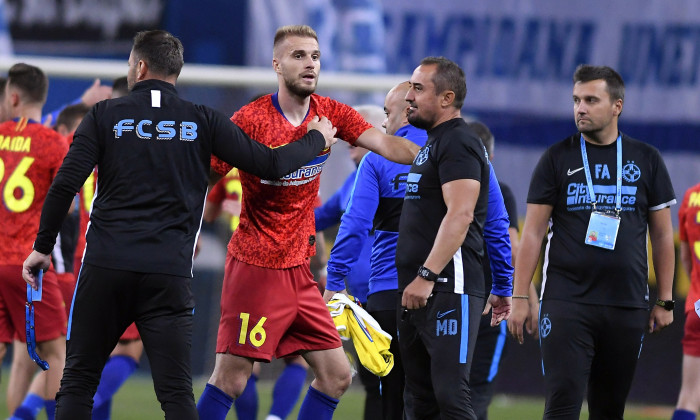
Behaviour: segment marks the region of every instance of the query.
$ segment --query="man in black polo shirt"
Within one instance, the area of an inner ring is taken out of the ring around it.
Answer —
[[[617,128],[624,101],[624,83],[620,75],[609,67],[582,65],[574,73],[573,99],[575,119],[579,132],[553,145],[545,151],[533,173],[527,199],[527,211],[516,262],[514,295],[526,295],[538,261],[542,239],[547,235],[540,308],[540,337],[546,396],[544,419],[578,419],[583,399],[587,395],[590,419],[622,419],[645,330],[656,332],[673,322],[672,285],[675,259],[670,207],[676,200],[667,169],[657,149],[623,134]],[[659,297],[650,314],[647,258],[647,230],[651,241]],[[508,328],[522,344],[522,326],[528,312],[526,299],[516,299]]]
[[[427,57],[412,74],[406,99],[409,103],[408,120],[413,126],[428,130],[428,140],[415,159],[407,178],[405,199],[400,220],[396,259],[401,297],[401,308],[398,313],[399,343],[406,376],[405,412],[408,419],[476,419],[470,404],[468,381],[470,365],[480,318],[486,296],[481,259],[483,255],[483,228],[486,217],[489,185],[489,166],[484,146],[460,115],[466,92],[465,73],[453,62],[442,57]],[[509,316],[511,303],[511,285],[509,279],[494,282],[489,302],[493,305],[492,325],[498,324]]]

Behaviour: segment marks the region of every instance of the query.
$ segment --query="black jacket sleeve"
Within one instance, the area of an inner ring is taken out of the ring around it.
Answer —
[[[213,142],[212,153],[227,163],[244,171],[264,179],[276,179],[284,176],[314,159],[325,146],[325,140],[322,134],[316,130],[312,130],[298,140],[283,146],[273,149],[251,139],[243,130],[221,114],[215,113],[213,120]]]
[[[80,189],[98,162],[99,148],[96,126],[95,108],[86,115],[74,135],[73,142],[48,192],[42,208],[39,230],[33,248],[43,254],[50,254],[54,246],[58,232],[76,194]]]

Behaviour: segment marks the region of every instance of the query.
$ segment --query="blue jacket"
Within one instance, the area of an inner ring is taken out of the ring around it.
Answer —
[[[492,284],[491,293],[500,296],[512,296],[513,274],[514,270],[511,263],[512,257],[510,238],[508,230],[510,223],[499,184],[492,166],[489,163],[490,167],[488,209],[483,234],[487,250],[492,276]]]
[[[339,223],[349,201],[355,181],[357,170],[354,170],[347,178],[341,187],[321,206],[315,209],[315,225],[316,231],[321,231]],[[339,283],[335,284],[334,287],[343,286],[337,289],[327,289],[338,291],[347,288],[350,294],[355,297],[363,304],[367,303],[368,287],[368,281],[370,274],[370,257],[372,245],[372,241],[365,241],[361,249],[356,262],[346,275],[341,278]],[[347,284],[343,283],[344,278]]]

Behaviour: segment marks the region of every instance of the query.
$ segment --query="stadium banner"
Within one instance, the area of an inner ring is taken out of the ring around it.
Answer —
[[[696,111],[700,103],[700,3],[693,0],[627,0],[612,2],[605,0],[591,0],[583,7],[556,0],[509,0],[493,2],[465,2],[384,0],[387,63],[391,72],[410,72],[421,58],[428,55],[443,55],[459,63],[467,74],[471,100],[482,108],[503,111],[526,111],[530,114],[570,116],[572,75],[577,65],[583,63],[612,66],[624,77],[629,101],[625,103],[625,118],[646,120],[700,122],[700,114]]]
[[[584,63],[612,66],[622,74],[627,86],[623,120],[641,124],[639,131],[647,132],[648,125],[657,130],[670,130],[676,140],[654,144],[666,149],[700,150],[697,142],[688,143],[682,139],[700,126],[700,3],[694,0],[625,0],[621,1],[591,0],[583,7],[556,0],[506,0],[494,2],[426,0],[355,0],[351,1],[309,0],[291,4],[285,0],[249,1],[250,22],[254,22],[247,42],[248,64],[268,66],[270,61],[270,48],[275,27],[285,24],[306,22],[318,30],[322,48],[324,69],[355,70],[363,63],[366,69],[391,73],[410,74],[424,56],[443,55],[459,63],[467,73],[468,93],[466,109],[491,120],[489,113],[497,113],[499,118],[523,115],[543,119],[548,125],[552,118],[572,119],[572,76],[577,64]],[[373,24],[381,13],[383,25]],[[542,128],[527,125],[518,129]]]
[[[16,50],[20,50],[24,53],[59,55],[98,56],[109,58],[121,58],[129,52],[134,34],[140,30],[158,28],[167,2],[163,0],[75,0],[67,1],[45,0],[0,0],[4,5],[4,17],[9,24]]]

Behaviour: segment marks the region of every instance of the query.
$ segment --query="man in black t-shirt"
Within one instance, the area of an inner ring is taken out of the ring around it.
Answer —
[[[541,295],[540,322],[541,351],[546,394],[545,419],[557,418],[578,419],[586,387],[590,418],[622,419],[646,325],[649,332],[656,332],[673,322],[672,285],[675,259],[670,207],[676,201],[668,172],[657,149],[618,132],[618,120],[623,108],[624,84],[619,74],[609,67],[582,65],[575,71],[573,94],[575,117],[578,133],[550,147],[541,158],[532,176],[520,248],[516,261],[514,295],[526,294],[538,260],[541,241],[548,234]],[[647,228],[651,239],[654,265],[658,286],[658,297],[649,317],[649,301],[647,255]],[[527,303],[519,299],[514,302],[509,331],[522,343],[522,323],[528,313]]]
[[[476,419],[470,401],[468,378],[479,321],[486,297],[481,260],[483,253],[483,230],[487,209],[489,182],[489,166],[483,144],[459,115],[466,93],[465,73],[453,62],[441,57],[428,57],[422,61],[411,77],[406,99],[409,103],[408,120],[413,126],[428,130],[428,140],[415,159],[406,180],[406,193],[400,220],[396,256],[401,306],[397,315],[399,344],[406,374],[405,414],[408,419],[440,418],[445,419]],[[492,326],[508,318],[511,305],[511,280],[498,279],[493,286],[489,302],[493,305]]]

